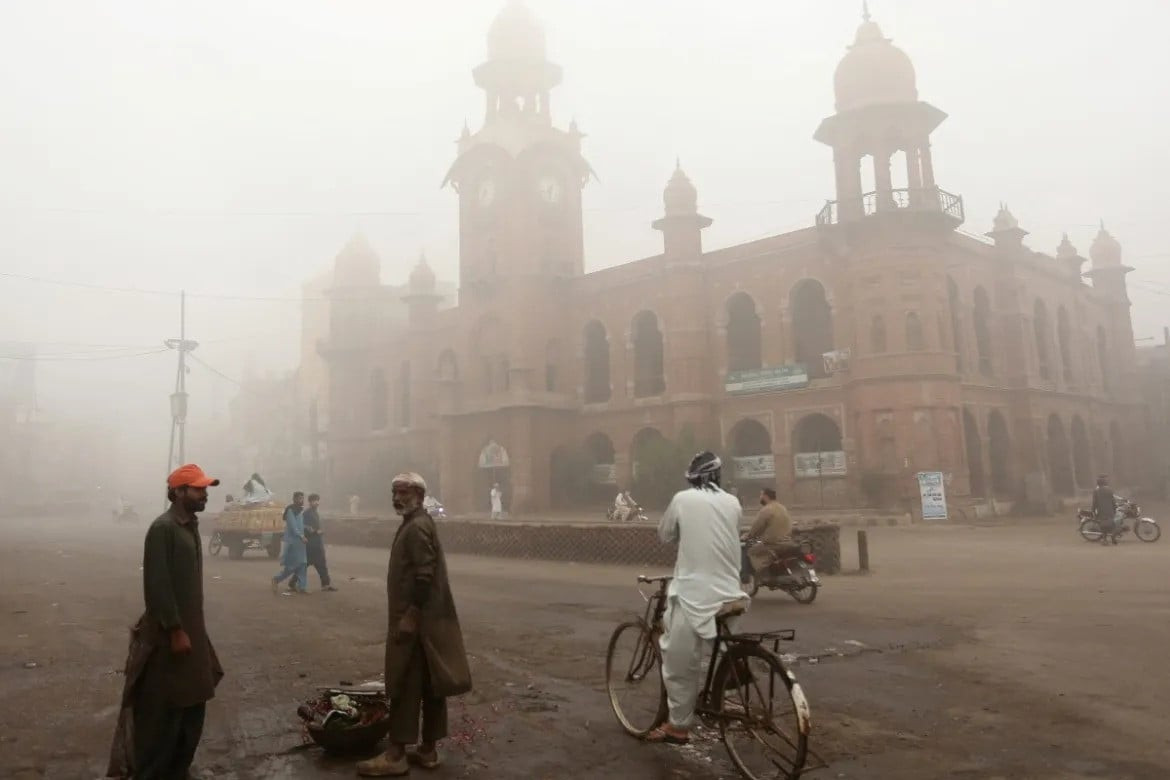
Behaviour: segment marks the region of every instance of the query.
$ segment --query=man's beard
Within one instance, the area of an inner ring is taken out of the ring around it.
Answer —
[[[404,501],[397,500],[393,501],[393,507],[397,515],[404,516],[417,509],[421,504],[420,500],[416,498],[411,498]]]
[[[191,514],[195,514],[204,510],[206,506],[207,500],[205,499],[184,498],[182,502],[184,510]]]

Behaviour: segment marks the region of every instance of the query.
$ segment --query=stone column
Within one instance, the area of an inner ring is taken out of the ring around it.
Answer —
[[[895,206],[892,195],[892,183],[890,165],[891,152],[884,150],[873,155],[875,184],[876,190],[876,210],[881,211],[892,210]]]

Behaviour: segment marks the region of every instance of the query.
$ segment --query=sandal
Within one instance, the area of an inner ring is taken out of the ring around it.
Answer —
[[[659,743],[675,745],[685,745],[689,743],[689,736],[685,737],[680,737],[668,731],[663,727],[659,727],[654,729],[643,737],[643,741],[651,743]]]

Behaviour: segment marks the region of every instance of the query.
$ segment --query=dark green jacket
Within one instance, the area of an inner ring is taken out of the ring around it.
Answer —
[[[147,533],[144,548],[143,577],[146,611],[140,624],[147,639],[155,646],[143,674],[140,693],[168,707],[187,707],[213,699],[215,687],[224,674],[205,627],[203,607],[202,545],[197,522],[173,505],[152,523]],[[192,649],[186,656],[175,656],[170,649],[169,631],[180,626],[190,638]]]
[[[387,696],[393,698],[400,695],[405,676],[409,671],[416,643],[421,645],[428,665],[432,695],[447,698],[471,691],[472,683],[460,627],[448,579],[446,562],[433,519],[422,509],[403,518],[392,546],[387,581],[389,620],[385,659],[385,680]],[[418,634],[409,641],[398,637],[398,623],[412,603],[417,581],[426,581],[426,600],[422,607]]]

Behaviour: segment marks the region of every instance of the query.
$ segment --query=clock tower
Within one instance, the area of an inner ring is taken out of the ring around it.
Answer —
[[[473,70],[475,82],[485,92],[485,110],[482,127],[473,134],[466,125],[458,142],[458,156],[444,180],[458,192],[460,207],[460,298],[470,302],[484,295],[491,297],[501,282],[515,288],[583,274],[581,192],[591,170],[579,151],[582,135],[572,123],[567,131],[552,126],[549,93],[561,81],[561,68],[547,60],[544,28],[520,0],[511,0],[492,23],[487,36],[488,60]]]

